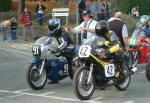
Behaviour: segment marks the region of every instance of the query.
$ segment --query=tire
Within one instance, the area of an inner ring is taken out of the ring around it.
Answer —
[[[137,52],[134,51],[129,51],[129,52],[132,56],[133,57],[132,64],[132,68],[136,66],[138,63],[139,53],[138,51],[136,55],[134,54]]]
[[[74,73],[75,73],[72,66],[72,63],[69,64],[68,74],[71,80],[73,80]]]
[[[47,81],[47,72],[44,68],[42,74],[41,76],[38,76],[39,72],[38,73],[39,69],[38,71],[38,66],[34,64],[30,64],[30,65],[27,72],[26,79],[28,84],[31,88],[35,90],[39,90],[43,88],[45,85]],[[39,81],[39,85],[38,83]]]
[[[127,52],[126,59],[126,61],[130,69],[132,68],[133,60],[133,56],[131,52]]]
[[[69,66],[68,73],[71,80],[73,80],[73,77],[76,71],[79,66],[79,64],[77,60],[75,61],[76,60],[72,60],[69,64]]]
[[[129,75],[129,68],[127,64],[124,64],[123,69],[123,73],[119,74],[121,75],[120,79],[121,78],[118,82],[116,86],[115,84],[115,86],[118,90],[123,91],[127,89],[130,83],[131,79],[131,75]]]
[[[150,80],[150,59],[149,59],[146,65],[146,77],[149,82]]]
[[[86,83],[87,79],[86,77],[88,77],[89,73],[89,68],[85,66],[81,66],[83,67],[78,68],[74,75],[73,80],[73,86],[74,92],[78,98],[82,100],[86,100],[90,98],[93,94],[95,89],[95,85],[94,80],[92,75],[91,81],[92,82],[88,84]],[[82,75],[83,78],[79,78],[81,77],[81,73],[83,73],[83,77]],[[81,81],[81,83],[79,83],[80,81],[78,80],[81,79],[84,81]]]

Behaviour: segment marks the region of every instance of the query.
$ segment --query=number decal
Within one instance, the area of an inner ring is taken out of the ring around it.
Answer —
[[[92,48],[88,45],[84,45],[82,46],[81,46],[78,53],[79,57],[89,57],[90,56],[90,52]]]
[[[107,77],[111,77],[115,75],[115,68],[114,64],[108,64],[110,65],[105,65],[105,76]]]
[[[67,75],[68,71],[68,64],[65,64],[64,67],[64,73],[66,73]]]
[[[39,53],[39,49],[38,45],[34,45],[32,48],[33,55],[38,55]]]

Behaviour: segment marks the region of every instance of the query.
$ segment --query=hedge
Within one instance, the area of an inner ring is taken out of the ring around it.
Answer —
[[[11,8],[12,0],[0,0],[0,12],[9,11]]]
[[[117,0],[118,4],[118,9],[128,14],[130,11],[131,13],[132,8],[135,6],[139,6],[139,9],[140,15],[146,14],[150,14],[150,0]]]

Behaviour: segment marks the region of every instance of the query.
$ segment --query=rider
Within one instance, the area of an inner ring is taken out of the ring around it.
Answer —
[[[104,37],[108,42],[109,40],[109,44],[107,44],[108,48],[105,52],[106,55],[109,55],[117,52],[120,51],[121,47],[120,44],[119,39],[115,33],[113,31],[109,30],[109,25],[107,21],[103,20],[99,21],[96,25],[95,30],[95,32],[97,36],[101,36]]]
[[[140,19],[140,23],[143,25],[141,25],[143,30],[145,34],[145,36],[150,36],[150,19],[148,15],[143,15]]]
[[[53,54],[60,52],[61,50],[61,52],[69,49],[66,48],[72,46],[74,47],[73,43],[68,33],[61,27],[60,26],[60,19],[54,18],[55,19],[50,19],[48,22],[49,36],[52,37],[56,38],[57,41],[59,45],[57,49],[56,47],[56,49],[51,51],[51,53],[55,53]],[[57,78],[59,74],[59,70],[60,72],[59,68],[54,70],[52,75],[53,75],[50,82],[48,83],[51,84],[58,83],[58,78]]]

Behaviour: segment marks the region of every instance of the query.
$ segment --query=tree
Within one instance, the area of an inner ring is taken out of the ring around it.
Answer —
[[[24,11],[25,4],[25,0],[18,0],[19,3],[18,8],[18,20],[19,18],[20,13]]]
[[[6,12],[4,11],[9,11],[11,8],[12,1],[10,0],[0,0],[0,11]]]
[[[116,0],[118,1],[118,5],[119,9],[120,10],[128,14],[130,11],[131,13],[131,11],[134,6],[139,6],[140,15],[147,14],[149,14],[150,13],[150,9],[149,5],[150,1],[148,0]]]
[[[18,0],[19,4],[18,7],[19,5],[18,13],[21,14],[19,13],[23,12],[25,5],[25,0]]]

